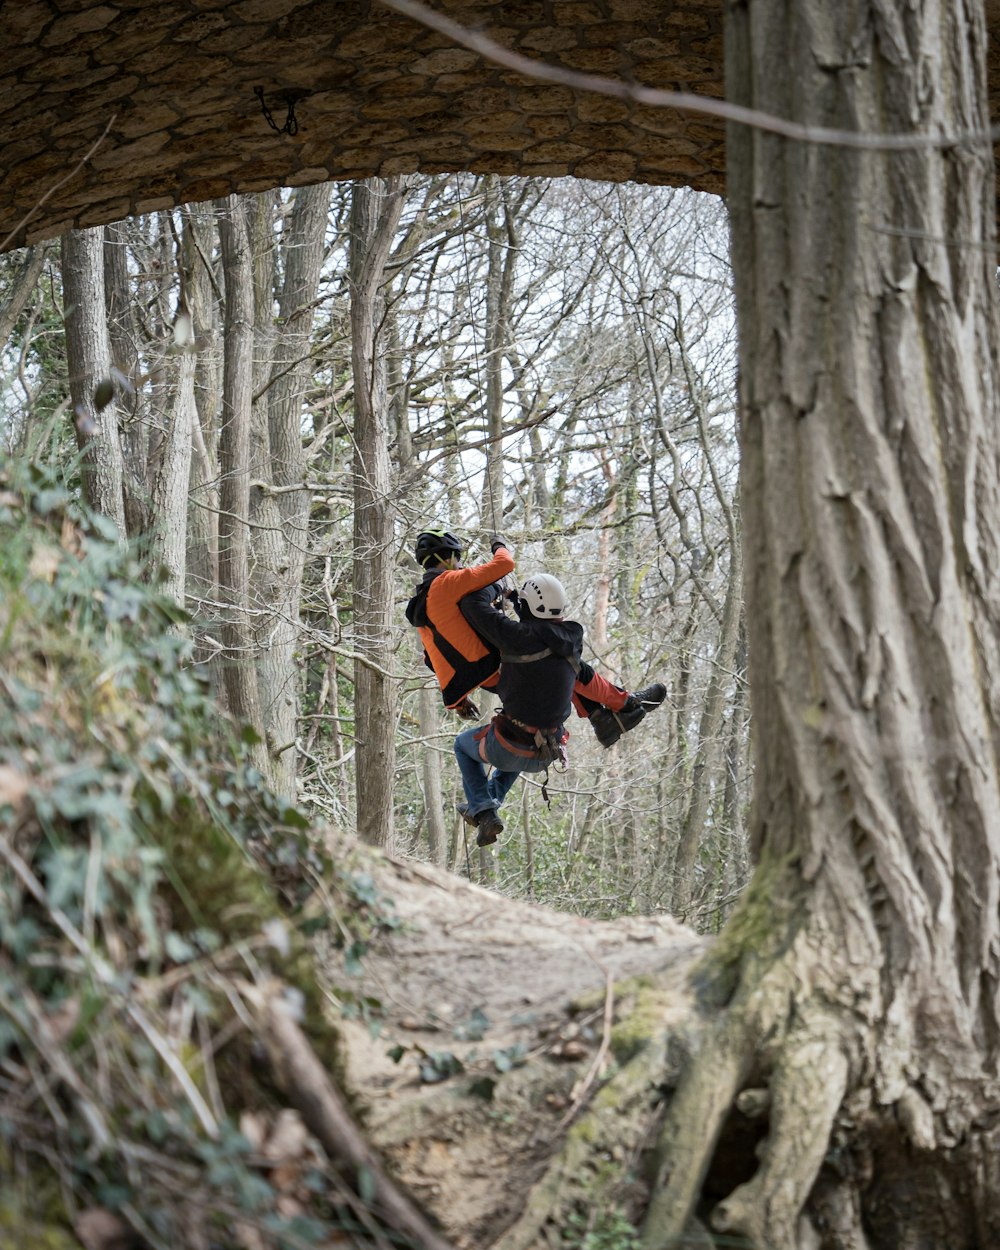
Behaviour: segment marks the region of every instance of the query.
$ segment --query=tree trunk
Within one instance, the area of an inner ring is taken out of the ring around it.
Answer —
[[[484,528],[495,532],[502,523],[504,478],[503,473],[503,384],[502,375],[503,353],[507,337],[507,311],[510,283],[510,256],[505,254],[505,230],[501,216],[503,209],[500,181],[496,175],[489,175],[484,179],[486,222],[488,237],[488,264],[486,298],[486,321],[483,359],[480,363],[485,379],[483,402],[487,439],[485,488],[481,508]]]
[[[150,474],[149,431],[156,418],[143,392],[138,346],[140,338],[136,320],[136,301],[133,295],[128,253],[130,231],[128,223],[119,222],[104,227],[104,266],[105,302],[112,363],[120,377],[116,378],[116,394],[120,412],[121,439],[125,470],[123,485],[125,511],[129,535],[146,534],[155,522],[151,511],[149,481]]]
[[[275,289],[275,212],[278,198],[274,191],[248,197],[248,220],[253,268],[254,307],[253,394],[250,455],[251,579],[250,598],[254,611],[255,660],[270,783],[277,792],[294,798],[295,717],[288,718],[286,709],[296,707],[295,691],[298,674],[286,664],[288,634],[298,635],[290,626],[286,588],[287,547],[276,494],[270,489],[272,457],[269,424],[269,387],[277,332],[274,315]]]
[[[219,542],[219,595],[225,606],[222,627],[223,657],[223,683],[229,713],[238,721],[252,729],[260,740],[254,749],[258,766],[266,776],[268,768],[255,662],[255,638],[249,622],[249,560],[250,448],[253,352],[253,286],[250,247],[245,201],[234,195],[219,203],[219,226],[225,280],[224,369],[221,428],[219,441],[220,497]]]
[[[153,492],[155,525],[154,543],[157,561],[166,572],[166,579],[162,584],[163,592],[180,604],[184,604],[186,583],[187,507],[191,468],[193,435],[197,415],[196,411],[194,385],[196,362],[194,354],[188,350],[180,356],[174,385],[171,410],[166,416],[164,444]]]
[[[688,914],[694,895],[694,872],[705,829],[713,787],[718,780],[726,747],[723,732],[727,699],[730,688],[740,629],[742,606],[740,550],[738,540],[730,549],[731,567],[718,643],[700,716],[697,749],[691,775],[689,802],[679,836],[675,858],[671,913],[683,920]]]
[[[88,504],[112,520],[124,541],[126,530],[124,495],[124,462],[111,381],[111,350],[105,310],[103,252],[103,229],[96,228],[68,231],[62,238],[62,270],[67,360],[77,442],[82,455],[82,480]]]
[[[279,523],[284,536],[275,627],[270,639],[271,671],[276,674],[275,695],[269,700],[268,731],[280,749],[296,739],[299,705],[297,649],[299,644],[301,590],[308,540],[310,493],[307,489],[290,489],[305,483],[306,458],[301,429],[302,401],[311,374],[310,341],[322,263],[332,186],[328,183],[297,190],[283,245],[284,275],[278,295],[279,330],[275,344],[267,406],[270,456],[269,477],[275,489]],[[296,751],[286,749],[275,759],[276,785],[291,797],[295,795]]]
[[[378,346],[384,306],[381,296],[386,261],[405,197],[401,178],[357,181],[352,193],[350,261],[352,349],[355,418],[354,441],[354,566],[353,627],[357,654],[354,671],[357,738],[356,779],[358,835],[373,845],[388,845],[391,839],[393,819],[392,793],[395,758],[395,689],[390,673],[392,650],[394,541],[385,370]]]
[[[429,854],[431,862],[445,868],[447,835],[443,813],[443,797],[441,779],[441,757],[432,740],[440,730],[439,699],[437,691],[428,685],[419,690],[419,719],[420,737],[426,741],[422,756],[423,789]]]
[[[726,1017],[703,1046],[667,1116],[645,1241],[657,1248],[681,1233],[733,1098],[756,1070],[769,1086],[770,1115],[757,1172],[716,1207],[714,1226],[770,1250],[812,1245],[970,1248],[997,1244],[1000,1232],[995,1122],[1000,968],[997,602],[997,354],[993,247],[995,186],[989,141],[866,153],[799,142],[732,126],[728,154],[740,344],[745,557],[756,770],[751,836],[761,863],[713,963],[716,991],[729,1003]],[[729,8],[726,60],[731,99],[808,125],[936,136],[987,131],[983,5],[827,4],[759,0]]]
[[[187,603],[195,618],[195,658],[204,663],[215,654],[215,648],[203,637],[214,628],[215,609],[208,604],[218,600],[218,537],[219,529],[218,430],[221,378],[218,356],[220,303],[213,293],[214,276],[210,270],[212,217],[203,207],[194,206],[185,212],[182,263],[187,276],[186,292],[197,351],[195,358],[195,414],[189,494],[190,502],[186,553]],[[214,664],[209,671],[217,676]]]
[[[0,344],[6,345],[17,322],[34,295],[39,280],[51,250],[51,244],[42,243],[25,249],[21,265],[7,290],[5,298],[0,305]]]

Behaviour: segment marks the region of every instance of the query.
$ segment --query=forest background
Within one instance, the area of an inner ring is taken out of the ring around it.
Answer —
[[[116,1215],[125,1245],[251,1250],[336,1244],[361,1228],[366,1244],[493,1244],[499,1249],[747,1244],[758,1250],[980,1250],[1000,1244],[1000,813],[996,201],[986,5],[755,3],[725,7],[726,99],[771,122],[727,128],[727,194],[739,328],[740,498],[754,716],[753,876],[716,939],[679,926],[666,909],[711,929],[739,889],[746,729],[733,474],[729,290],[717,234],[702,222],[682,248],[663,223],[698,223],[694,199],[639,195],[632,215],[610,194],[501,181],[370,182],[218,204],[124,230],[78,232],[10,269],[11,446],[0,483],[2,884],[0,1147],[16,1204],[82,1239],[82,1217]],[[489,891],[420,861],[414,850],[461,867],[453,799],[446,724],[400,617],[415,574],[407,545],[432,518],[469,536],[473,558],[495,529],[568,581],[601,666],[630,685],[662,677],[668,703],[607,755],[576,734],[574,770],[549,814],[530,785]],[[336,1099],[359,1055],[369,1066],[364,1130]],[[603,911],[660,911],[606,921],[526,905],[500,889]],[[295,1108],[296,1147],[268,1150]],[[392,1011],[392,1053],[371,1044]],[[433,1220],[401,1201],[399,1178]]]
[[[7,458],[46,467],[73,497],[85,498],[138,553],[145,577],[187,614],[173,629],[192,644],[190,663],[242,731],[262,783],[319,822],[471,876],[497,890],[596,917],[668,910],[702,930],[718,928],[749,875],[744,819],[748,793],[748,719],[736,486],[735,339],[725,206],[717,198],[679,189],[450,175],[340,184],[232,198],[89,230],[2,257],[0,415]],[[544,569],[563,579],[599,671],[632,689],[662,679],[669,690],[664,707],[606,752],[581,720],[572,726],[570,771],[550,778],[551,806],[530,777],[508,799],[507,832],[496,853],[469,851],[455,808],[461,792],[451,746],[458,719],[445,711],[402,610],[420,574],[410,555],[418,531],[442,525],[468,540],[467,564],[488,556],[489,535],[498,530],[514,545],[519,577]]]

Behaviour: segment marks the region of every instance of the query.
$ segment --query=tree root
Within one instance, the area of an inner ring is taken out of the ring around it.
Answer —
[[[721,1128],[746,1074],[750,1056],[744,1029],[735,1027],[740,1018],[731,1016],[710,1034],[691,1063],[673,1099],[658,1138],[654,1188],[640,1235],[643,1250],[663,1250],[681,1240],[695,1207]]]
[[[743,1235],[757,1250],[798,1250],[818,1242],[801,1215],[826,1154],[834,1121],[847,1087],[849,1062],[835,1025],[821,1013],[793,1026],[775,1050],[771,1042],[770,1132],[760,1152],[760,1165],[751,1180],[735,1189],[712,1213],[711,1223],[715,1231]],[[666,1250],[680,1241],[693,1213],[723,1124],[755,1059],[758,1040],[770,1032],[740,1010],[733,1008],[692,1062],[671,1105],[659,1137],[655,1188],[642,1229],[643,1250]],[[753,1104],[763,1102],[759,1091],[754,1091]]]
[[[771,1131],[761,1152],[761,1165],[751,1180],[734,1191],[713,1213],[712,1226],[718,1231],[743,1234],[763,1250],[797,1250],[804,1243],[799,1228],[801,1214],[825,1156],[835,1118],[846,1089],[849,1063],[835,1036],[798,1036],[792,1033],[778,1055],[771,1084]]]
[[[254,997],[269,1055],[279,1083],[311,1132],[321,1144],[335,1165],[351,1169],[356,1174],[364,1173],[372,1189],[374,1208],[406,1241],[422,1250],[452,1250],[451,1243],[438,1232],[417,1206],[388,1176],[378,1156],[354,1121],[347,1105],[289,1012],[279,988],[274,991]]]
[[[554,1228],[557,1237],[570,1211],[578,1202],[594,1210],[611,1210],[620,1199],[622,1186],[621,1169],[601,1166],[612,1154],[616,1159],[638,1152],[647,1131],[652,1102],[657,1091],[676,1077],[669,1054],[669,1034],[661,1023],[634,1056],[602,1086],[568,1132],[560,1150],[551,1159],[545,1171],[526,1198],[521,1216],[493,1245],[493,1250],[527,1250],[542,1239],[546,1225]]]

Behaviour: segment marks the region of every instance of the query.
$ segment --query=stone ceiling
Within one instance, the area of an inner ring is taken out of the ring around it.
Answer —
[[[679,184],[720,193],[725,185],[722,124],[539,82],[498,66],[371,0],[11,0],[0,7],[0,242],[7,248],[80,226],[237,192],[394,172],[471,171]],[[722,0],[433,0],[433,7],[522,55],[559,66],[657,87],[717,96],[722,94]],[[89,162],[77,166],[111,121],[110,128]],[[294,97],[294,134],[283,133]],[[258,89],[277,129],[265,118]]]
[[[473,171],[677,184],[722,194],[724,186],[724,130],[718,120],[586,93],[506,69],[373,0],[9,0],[0,9],[0,250],[134,214],[238,192],[395,172]],[[433,8],[522,56],[564,69],[714,97],[722,96],[722,0],[430,0]],[[1000,32],[1000,0],[986,0],[990,29]],[[992,52],[993,96],[1000,96],[1000,53]]]

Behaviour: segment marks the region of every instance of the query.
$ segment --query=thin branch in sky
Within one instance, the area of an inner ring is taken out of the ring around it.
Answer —
[[[956,237],[950,237],[935,235],[922,231],[886,225],[872,225],[868,227],[875,233],[896,237],[918,240],[950,247],[964,247],[977,249],[1000,255],[1000,243]]]
[[[805,125],[754,109],[706,96],[648,87],[598,75],[579,72],[531,58],[502,46],[485,34],[471,29],[429,8],[418,0],[381,0],[382,4],[427,27],[446,35],[456,43],[503,67],[533,79],[616,98],[643,105],[706,115],[812,144],[878,151],[902,151],[951,148],[967,144],[990,143],[1000,139],[1000,126],[936,136],[920,134],[876,134]]]

